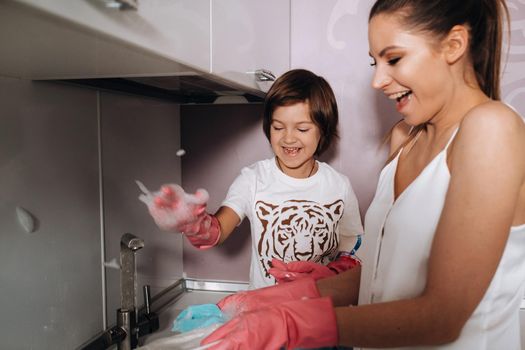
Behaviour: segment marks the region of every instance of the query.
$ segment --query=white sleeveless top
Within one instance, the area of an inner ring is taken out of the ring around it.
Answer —
[[[414,181],[394,200],[394,178],[400,153],[381,172],[375,196],[365,216],[365,233],[359,256],[363,259],[359,305],[404,299],[416,297],[422,293],[426,284],[427,264],[434,235],[443,208],[450,177],[447,161],[447,150],[457,131],[456,130],[444,149],[428,164]],[[524,294],[525,270],[525,224],[512,228],[502,257],[494,277],[485,295],[464,327],[458,339],[454,342],[443,346],[417,347],[423,349],[492,350],[520,350],[519,307]]]

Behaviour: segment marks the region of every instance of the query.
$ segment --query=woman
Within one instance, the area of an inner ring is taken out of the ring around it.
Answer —
[[[370,54],[375,71],[372,85],[394,102],[403,119],[393,129],[391,135],[391,158],[381,173],[375,197],[366,214],[362,270],[354,269],[331,279],[319,280],[316,287],[312,279],[304,278],[263,291],[232,296],[218,304],[225,310],[241,304],[243,312],[202,342],[206,344],[220,340],[212,349],[274,349],[341,344],[362,347],[424,347],[454,349],[520,349],[519,308],[524,289],[525,257],[525,123],[514,111],[499,101],[499,75],[503,16],[508,12],[503,0],[479,1],[378,0],[372,8],[369,19]],[[332,307],[356,302],[358,272],[362,273],[358,307]],[[268,294],[282,297],[276,302],[269,303]],[[295,265],[290,274],[300,271]]]

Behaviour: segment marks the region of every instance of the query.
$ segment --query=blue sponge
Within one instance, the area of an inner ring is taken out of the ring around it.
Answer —
[[[206,327],[217,323],[221,324],[227,321],[222,312],[215,304],[202,304],[200,305],[193,305],[188,307],[179,314],[173,323],[172,331],[181,333],[190,331],[194,329]]]

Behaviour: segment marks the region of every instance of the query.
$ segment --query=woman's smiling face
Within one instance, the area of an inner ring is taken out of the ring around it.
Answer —
[[[375,71],[373,78],[372,85],[375,89],[381,90],[387,97],[395,102],[396,108],[403,116],[408,125],[417,125],[427,122],[436,116],[443,108],[451,81],[449,67],[445,59],[440,53],[437,41],[430,38],[430,34],[409,30],[403,25],[398,16],[379,14],[370,19],[368,32],[369,40],[370,54]]]

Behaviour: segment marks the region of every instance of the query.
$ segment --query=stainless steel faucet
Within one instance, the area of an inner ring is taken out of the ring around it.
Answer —
[[[140,310],[140,316],[136,301],[136,291],[137,287],[135,253],[145,245],[143,240],[129,233],[125,233],[121,238],[120,247],[120,266],[121,274],[120,278],[121,300],[121,308],[117,310],[117,325],[114,326],[102,332],[91,339],[80,347],[81,350],[105,350],[117,344],[118,350],[130,350],[138,347],[139,337],[156,332],[159,328],[159,318],[156,312],[152,312],[150,305],[151,301],[150,285],[143,285],[144,306]]]
[[[126,233],[121,237],[120,250],[120,256],[121,274],[120,278],[121,300],[121,307],[117,312],[117,326],[122,328],[127,334],[124,340],[119,342],[117,346],[118,350],[130,350],[135,347],[139,336],[137,329],[133,329],[138,323],[138,314],[136,304],[136,286],[137,288],[135,255],[136,251],[144,247],[144,241],[130,233]]]

